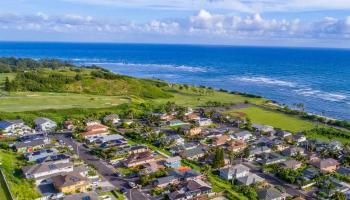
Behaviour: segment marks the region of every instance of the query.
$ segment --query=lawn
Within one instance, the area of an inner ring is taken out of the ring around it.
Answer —
[[[183,89],[181,90],[176,86],[168,90],[168,91],[172,93],[173,97],[169,98],[157,99],[153,102],[163,104],[169,101],[175,102],[177,105],[196,107],[205,105],[205,103],[209,101],[214,101],[219,102],[225,104],[238,104],[243,103],[248,100],[250,103],[259,104],[263,104],[266,99],[260,98],[253,98],[245,97],[241,95],[230,94],[230,93],[216,91],[212,90],[210,91],[206,89],[201,88],[197,88]]]
[[[11,199],[7,192],[5,191],[6,189],[5,190],[5,186],[6,188],[5,183],[2,179],[1,177],[0,179],[0,199],[3,200],[9,200]]]
[[[41,196],[35,188],[34,183],[23,178],[20,169],[25,163],[17,157],[20,156],[12,152],[3,150],[0,150],[0,157],[2,164],[3,171],[8,181],[11,192],[15,199],[20,200],[36,199],[37,198]]]
[[[299,117],[292,116],[275,111],[268,110],[263,108],[253,106],[251,107],[246,108],[230,111],[232,114],[239,112],[245,113],[251,120],[253,124],[254,123],[264,125],[270,125],[276,128],[281,128],[281,129],[290,131],[295,133],[300,131],[307,130],[312,128],[316,125],[315,124],[309,121],[298,118]]]
[[[0,97],[0,111],[7,112],[16,112],[29,111],[51,109],[58,109],[81,108],[103,108],[110,107],[124,103],[130,102],[130,99],[126,97],[116,96],[101,96],[81,94],[63,93],[53,93],[31,92],[18,92],[10,94],[9,96]]]

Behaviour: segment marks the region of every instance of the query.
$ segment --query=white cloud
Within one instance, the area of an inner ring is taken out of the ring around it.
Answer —
[[[230,39],[234,38],[245,39],[258,39],[266,41],[273,39],[350,39],[350,16],[342,19],[327,17],[318,21],[311,22],[298,19],[289,20],[281,19],[267,19],[258,13],[245,16],[216,14],[210,12],[206,10],[202,9],[195,15],[191,16],[185,20],[153,20],[143,23],[139,23],[119,20],[113,21],[108,21],[90,16],[85,16],[73,14],[57,15],[50,15],[43,13],[39,13],[31,15],[5,14],[0,14],[0,29],[9,30],[28,30],[44,32],[52,32],[82,34],[91,36],[92,37],[97,34],[112,35],[119,33],[127,35],[134,34],[143,35],[166,35],[175,36],[179,38],[190,36],[199,38],[204,36],[225,38]]]

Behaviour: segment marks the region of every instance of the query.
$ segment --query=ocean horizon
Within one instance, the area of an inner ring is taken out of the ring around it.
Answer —
[[[350,49],[345,49],[286,47],[268,47],[204,45],[128,44],[98,43],[71,43],[49,42],[0,42],[0,57],[18,57],[38,59],[51,58],[69,61],[79,65],[97,65],[118,73],[136,77],[160,79],[176,83],[202,85],[234,91],[249,93],[262,96],[293,108],[295,103],[304,103],[306,112],[327,116],[338,119],[350,120]]]

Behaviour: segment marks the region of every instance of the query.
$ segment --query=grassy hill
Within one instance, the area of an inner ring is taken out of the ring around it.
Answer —
[[[164,82],[152,80],[138,79],[126,76],[117,75],[102,69],[74,68],[61,68],[57,69],[39,68],[39,69],[21,72],[17,72],[16,76],[10,81],[7,87],[5,85],[5,90],[12,92],[44,92],[67,93],[73,93],[94,95],[113,96],[134,96],[144,98],[168,98],[173,96],[161,88],[168,85]],[[13,76],[12,72],[9,76]]]

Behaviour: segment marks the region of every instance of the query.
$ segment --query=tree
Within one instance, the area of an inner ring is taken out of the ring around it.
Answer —
[[[345,194],[341,192],[337,192],[339,191],[335,192],[335,194],[330,198],[333,200],[346,200],[347,199]]]
[[[11,84],[8,77],[6,77],[4,87],[5,91],[10,91],[11,89]]]
[[[213,168],[216,168],[214,169],[222,167],[225,165],[224,154],[224,150],[221,148],[217,148],[215,151],[215,153],[213,161],[213,166],[212,164]]]
[[[74,78],[76,81],[80,81],[82,78],[83,77],[79,74],[76,74]]]
[[[211,166],[207,164],[205,164],[202,168],[202,173],[206,175],[208,175],[211,171]]]
[[[245,128],[248,130],[252,130],[252,123],[250,118],[248,117],[247,116],[246,121]]]

